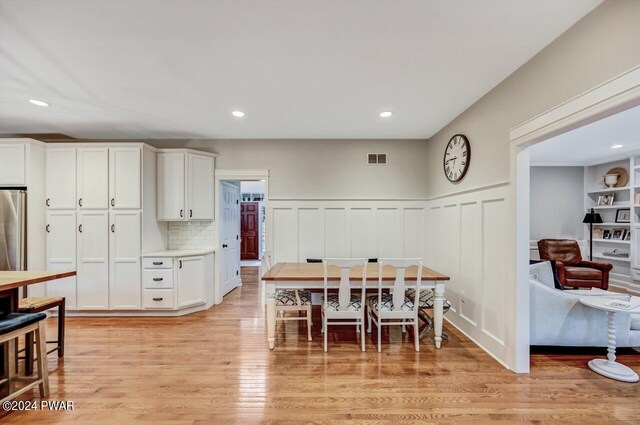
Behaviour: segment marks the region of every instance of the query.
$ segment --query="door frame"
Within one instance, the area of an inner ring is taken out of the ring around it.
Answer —
[[[530,368],[530,340],[529,329],[530,323],[529,278],[530,198],[529,177],[530,161],[528,148],[543,141],[631,108],[640,105],[640,66],[637,66],[547,111],[524,122],[509,131],[510,154],[510,202],[515,214],[510,215],[509,227],[513,230],[510,244],[516,249],[509,252],[515,252],[514,257],[509,259],[509,267],[508,274],[516,284],[510,288],[511,322],[515,324],[510,335],[513,342],[509,364],[511,369],[519,373],[528,373]]]
[[[215,180],[215,218],[214,222],[217,230],[217,245],[219,248],[222,244],[222,232],[220,228],[221,206],[220,198],[221,188],[222,181],[248,181],[265,180],[265,191],[264,202],[266,207],[268,205],[269,193],[269,170],[241,169],[216,169],[214,174]],[[214,304],[218,304],[222,302],[223,295],[222,280],[221,281],[220,267],[216,263],[215,268]],[[265,220],[265,232],[268,240],[270,229],[267,223],[270,221]],[[268,246],[265,246],[265,250],[268,250]],[[240,249],[237,254],[240,255]]]

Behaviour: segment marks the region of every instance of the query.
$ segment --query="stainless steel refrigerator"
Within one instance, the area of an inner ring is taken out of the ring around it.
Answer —
[[[26,188],[0,188],[0,271],[27,270],[27,193]]]

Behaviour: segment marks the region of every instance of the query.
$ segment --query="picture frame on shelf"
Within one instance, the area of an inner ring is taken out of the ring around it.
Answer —
[[[599,228],[595,228],[593,231],[593,239],[603,239],[603,229]]]
[[[631,239],[631,231],[627,231],[624,239],[626,241],[630,241]]]
[[[612,230],[611,239],[614,240],[624,240],[625,234],[625,229],[620,228],[616,228]]]
[[[616,215],[615,222],[618,223],[630,223],[631,221],[631,214],[630,209],[619,209],[616,211]]]
[[[634,204],[636,205],[640,205],[640,192],[636,192],[634,196]]]
[[[604,229],[603,232],[602,239],[611,239],[611,231],[608,229]]]
[[[598,196],[597,206],[613,206],[614,202],[614,193],[609,193],[607,194],[602,194]]]

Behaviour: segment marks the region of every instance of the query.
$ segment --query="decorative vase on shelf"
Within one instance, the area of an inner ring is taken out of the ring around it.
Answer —
[[[604,180],[605,184],[608,188],[612,188],[617,184],[619,176],[618,174],[607,174],[605,175],[604,176]]]

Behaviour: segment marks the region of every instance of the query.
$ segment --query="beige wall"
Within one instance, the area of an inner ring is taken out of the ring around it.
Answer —
[[[640,64],[640,0],[608,0],[585,17],[434,136],[428,143],[427,190],[429,198],[506,181],[509,177],[509,157],[508,134],[509,129],[635,66]],[[450,137],[457,133],[464,133],[469,137],[472,147],[472,158],[469,171],[463,182],[456,185],[449,183],[444,176],[441,163],[442,153]]]
[[[159,147],[188,147],[212,151],[220,154],[216,164],[216,168],[270,169],[269,190],[269,199],[413,199],[426,197],[427,179],[427,143],[423,140],[195,140],[191,141],[149,141],[153,145]],[[388,153],[388,166],[370,166],[366,164],[366,153]]]

